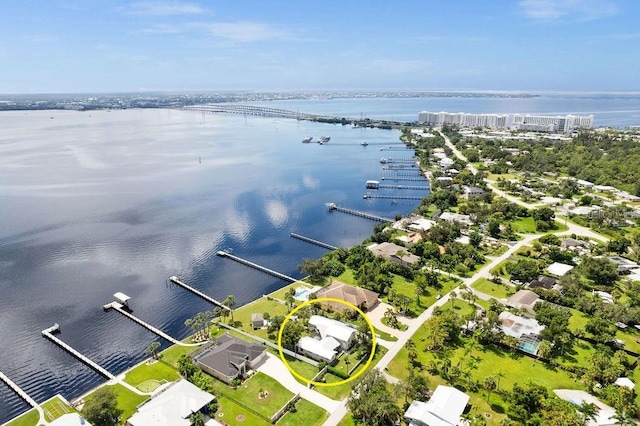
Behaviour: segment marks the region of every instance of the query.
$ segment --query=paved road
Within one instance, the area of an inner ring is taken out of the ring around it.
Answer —
[[[273,378],[294,394],[299,393],[303,399],[305,399],[331,413],[337,409],[341,402],[327,397],[312,389],[298,382],[287,368],[279,357],[267,352],[267,359],[257,370]]]

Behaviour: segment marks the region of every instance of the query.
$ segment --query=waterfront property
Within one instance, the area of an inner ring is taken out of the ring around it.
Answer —
[[[406,266],[412,266],[416,264],[420,261],[420,257],[409,252],[406,248],[390,242],[385,242],[377,244],[372,244],[367,247],[375,256],[383,257],[393,262]]]
[[[370,310],[379,304],[379,294],[370,290],[359,287],[355,287],[336,280],[332,280],[331,284],[321,289],[316,292],[318,298],[334,298],[346,301],[364,310]],[[343,304],[335,302],[322,302],[321,304],[324,309],[331,311],[336,311],[348,308]]]
[[[301,353],[319,361],[329,363],[333,363],[336,359],[339,351],[347,351],[353,345],[357,331],[355,328],[349,326],[342,322],[318,315],[312,315],[309,320],[309,326],[314,332],[314,336],[305,336],[300,339],[298,343],[298,348]]]
[[[208,407],[215,399],[214,395],[204,391],[186,380],[182,379],[169,385],[137,408],[137,412],[125,423],[128,426],[170,425],[175,426],[189,426],[192,424],[190,420],[190,415],[199,412],[204,414],[208,414]]]
[[[195,352],[191,356],[197,366],[207,373],[226,383],[230,384],[235,378],[241,377],[245,377],[248,371],[257,367],[266,356],[266,348],[263,346],[246,342],[230,335],[226,333],[213,341],[210,345]]]

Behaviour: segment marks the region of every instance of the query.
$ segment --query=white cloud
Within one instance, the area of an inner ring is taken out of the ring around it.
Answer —
[[[523,14],[530,19],[540,22],[567,21],[590,21],[618,14],[619,8],[612,0],[522,0],[518,3],[522,9]]]
[[[156,16],[196,15],[204,13],[205,9],[199,5],[194,3],[181,2],[177,1],[143,1],[131,3],[126,10],[126,13],[135,15]]]
[[[286,36],[286,32],[282,30],[265,23],[242,21],[236,22],[222,22],[206,24],[209,31],[213,36],[237,42],[252,42],[270,39],[282,38]]]

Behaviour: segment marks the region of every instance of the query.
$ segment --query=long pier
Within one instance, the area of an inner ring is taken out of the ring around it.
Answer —
[[[60,328],[58,323],[53,326],[42,331],[42,335],[55,343],[75,357],[86,364],[91,367],[99,373],[111,380],[115,379],[115,375],[114,375],[98,364],[73,348],[72,347],[56,337],[53,334],[59,332]]]
[[[410,190],[430,190],[430,186],[410,185],[394,185],[380,184],[377,188],[384,189],[391,189]]]
[[[393,176],[404,177],[410,177],[420,175],[422,174],[420,170],[418,169],[414,169],[410,171],[410,169],[399,170],[395,169],[391,170],[385,169],[383,167],[383,174],[386,175],[388,174]]]
[[[188,111],[195,111],[205,113],[226,113],[248,115],[268,117],[289,118],[300,120],[315,120],[323,118],[326,119],[332,119],[336,117],[322,115],[298,112],[275,108],[263,107],[247,105],[231,104],[212,104],[210,105],[201,105],[185,106],[181,109]]]
[[[226,251],[221,250],[216,253],[222,257],[227,257],[240,263],[253,268],[271,275],[281,279],[292,283],[300,280],[289,276],[255,263],[234,255]]]
[[[425,197],[418,196],[400,195],[388,195],[370,194],[367,194],[363,195],[364,200],[365,199],[381,199],[404,200],[421,200]]]
[[[368,142],[366,145],[362,143],[353,143],[345,142],[343,143],[325,143],[321,145],[326,146],[364,146],[362,147],[369,146],[386,146],[390,148],[392,148],[388,145],[404,145],[404,142]]]
[[[39,408],[39,404],[33,399],[13,381],[0,370],[0,380],[6,383],[16,394],[30,405],[35,408]]]
[[[329,211],[338,211],[349,214],[381,222],[394,222],[394,219],[384,217],[353,209],[341,207],[334,203],[327,203],[326,205]]]
[[[181,346],[200,346],[202,344],[190,344],[182,342],[170,336],[162,331],[151,325],[142,320],[124,309],[122,304],[114,301],[110,303],[103,306],[104,310],[114,309],[116,311],[122,314],[155,334],[168,341],[174,344]]]
[[[407,177],[387,176],[382,175],[381,180],[405,181],[421,182],[425,182],[427,180],[423,177],[417,177],[415,178]]]
[[[169,277],[169,281],[191,292],[205,300],[215,305],[227,310],[231,309],[225,305],[217,300],[211,297],[191,286],[178,279],[177,275]]]
[[[382,170],[409,170],[417,168],[416,164],[392,164],[388,165],[382,166]]]
[[[380,148],[380,151],[404,151],[413,150],[413,148],[411,147],[399,148],[401,147],[389,147],[387,148]]]
[[[390,157],[388,158],[382,159],[385,160],[380,162],[392,164],[397,163],[403,164],[409,163],[414,164],[417,162],[417,158],[394,158]]]
[[[325,248],[330,250],[334,250],[338,248],[338,247],[329,244],[321,241],[317,240],[295,233],[291,232],[290,235],[291,237]]]

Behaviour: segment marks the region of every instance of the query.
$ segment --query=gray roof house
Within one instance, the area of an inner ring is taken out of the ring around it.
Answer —
[[[249,369],[254,369],[266,356],[266,347],[256,344],[252,344],[232,336],[228,334],[224,334],[216,339],[209,345],[197,351],[191,356],[197,366],[207,373],[227,383],[231,383],[231,381],[237,377],[243,377]]]

